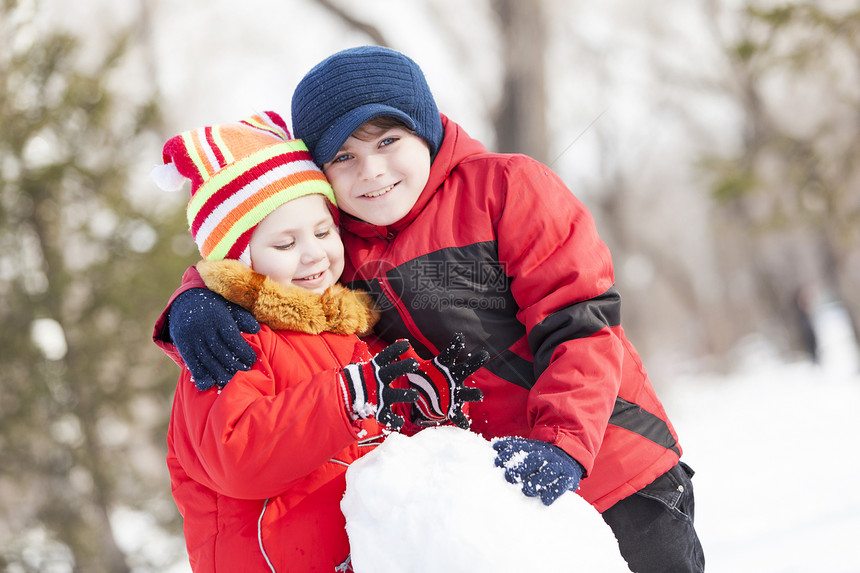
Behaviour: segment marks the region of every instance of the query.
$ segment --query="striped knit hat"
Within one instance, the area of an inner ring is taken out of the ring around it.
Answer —
[[[311,194],[322,194],[335,206],[334,192],[321,170],[316,166],[303,142],[292,138],[282,118],[274,112],[263,112],[238,122],[205,127],[181,133],[167,141],[163,149],[163,164],[153,172],[153,177],[163,190],[179,190],[187,177],[191,182],[191,199],[186,209],[190,230],[202,256],[205,260],[236,259],[250,266],[249,241],[254,228],[267,216],[280,206],[294,199]]]

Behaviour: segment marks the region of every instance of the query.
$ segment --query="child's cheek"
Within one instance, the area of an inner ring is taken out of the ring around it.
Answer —
[[[344,212],[350,215],[358,216],[353,207],[352,203],[352,199],[349,193],[345,190],[343,186],[337,186],[332,183],[332,185],[339,209]]]

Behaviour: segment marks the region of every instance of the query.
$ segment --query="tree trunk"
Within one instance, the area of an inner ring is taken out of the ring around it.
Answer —
[[[493,6],[499,17],[503,52],[503,79],[501,99],[494,119],[498,148],[493,151],[523,153],[545,163],[549,162],[548,153],[546,118],[545,67],[545,40],[547,32],[543,16],[542,0],[494,0]]]

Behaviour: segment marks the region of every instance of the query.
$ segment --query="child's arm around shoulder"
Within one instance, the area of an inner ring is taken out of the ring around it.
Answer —
[[[190,266],[186,270],[183,275],[181,284],[173,293],[155,323],[152,336],[153,342],[167,354],[178,366],[183,367],[184,363],[175,346],[171,340],[168,329],[168,317],[171,306],[178,296],[188,290],[194,288],[206,288],[205,284],[194,266]]]
[[[197,268],[192,266],[184,273],[182,283],[170,298],[167,306],[155,323],[152,340],[178,365],[190,369],[198,389],[207,389],[216,384],[228,382],[237,371],[246,370],[255,362],[254,352],[242,338],[241,333],[256,333],[260,325],[251,314],[239,306],[208,290]]]

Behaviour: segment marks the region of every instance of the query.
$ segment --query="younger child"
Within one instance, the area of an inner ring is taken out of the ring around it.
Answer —
[[[577,491],[603,515],[617,537],[620,550],[633,572],[703,571],[704,557],[693,523],[692,470],[682,462],[677,436],[637,354],[621,327],[621,308],[610,253],[598,235],[589,211],[548,167],[524,155],[491,153],[453,121],[440,114],[420,68],[404,54],[381,47],[360,47],[337,52],[310,70],[298,85],[292,100],[292,124],[333,186],[342,214],[341,228],[347,258],[344,276],[350,284],[370,292],[382,313],[373,333],[388,342],[408,337],[419,356],[432,356],[456,330],[490,350],[492,359],[472,377],[485,399],[471,406],[472,430],[494,441],[507,480],[521,484],[523,493],[550,504],[566,491]],[[208,340],[239,334],[233,317],[222,304],[217,311],[192,321],[181,320],[168,332],[180,351],[203,376],[223,377],[242,365],[207,350]],[[170,319],[207,294],[189,276],[169,314]],[[157,326],[155,336],[169,349],[166,332]],[[571,571],[578,570],[575,554],[571,556]]]
[[[437,381],[441,373],[431,362],[399,357],[411,349],[407,341],[398,341],[373,356],[356,335],[366,333],[375,321],[368,296],[336,285],[344,266],[343,248],[333,216],[335,199],[332,190],[301,141],[292,139],[281,117],[268,111],[239,122],[191,130],[169,140],[164,146],[165,165],[156,170],[163,187],[190,179],[193,187],[187,213],[192,234],[204,259],[196,266],[207,287],[248,310],[262,326],[246,339],[257,356],[253,367],[236,375],[226,387],[197,391],[188,368],[183,368],[176,391],[168,434],[168,462],[173,494],[182,516],[189,559],[194,571],[351,571],[345,523],[339,504],[345,490],[345,472],[350,463],[378,446],[389,427],[396,430],[403,423],[391,406],[416,402],[416,390],[391,388],[392,381],[421,367],[427,377]],[[479,363],[473,363],[446,389],[433,397],[444,400]]]

